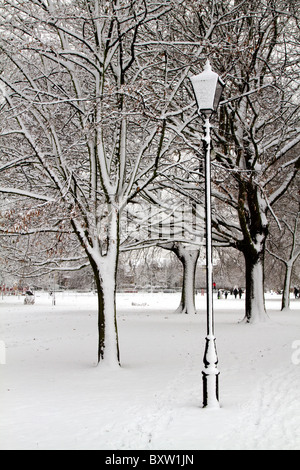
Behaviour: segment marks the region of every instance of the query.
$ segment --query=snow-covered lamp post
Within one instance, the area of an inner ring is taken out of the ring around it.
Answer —
[[[210,119],[213,113],[217,110],[225,84],[217,74],[213,72],[209,61],[207,61],[204,72],[198,75],[191,77],[191,80],[198,108],[198,113],[204,118],[205,122],[204,128],[205,134],[203,141],[205,150],[205,201],[206,223],[206,268],[207,290],[207,330],[206,345],[204,359],[203,382],[203,406],[211,408],[219,407],[219,371],[217,367],[218,361],[216,343],[216,339],[214,333],[213,290],[213,268],[212,245],[211,199],[211,160],[210,156],[211,150],[211,128]]]

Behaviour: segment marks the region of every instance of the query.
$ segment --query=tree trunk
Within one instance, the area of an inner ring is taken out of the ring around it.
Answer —
[[[285,276],[283,293],[282,298],[282,306],[281,310],[289,309],[290,307],[290,294],[291,280],[293,267],[293,263],[289,262],[287,262],[286,264],[285,262],[286,271]]]
[[[237,248],[243,253],[245,258],[246,280],[245,322],[252,323],[264,322],[268,318],[265,305],[264,288],[264,265],[266,241],[268,234],[268,223],[267,216],[268,206],[259,189],[255,183],[254,185],[251,177],[249,180],[240,182],[239,203],[238,210],[241,229],[244,235],[243,239],[237,243]]]
[[[178,245],[173,251],[177,256],[181,262],[183,266],[183,277],[182,294],[180,304],[176,312],[181,314],[196,314],[195,297],[195,282],[197,263],[199,256],[199,250],[191,249],[182,245]]]
[[[107,251],[105,255],[100,255],[100,249],[86,250],[93,270],[97,290],[98,300],[98,364],[104,364],[111,368],[116,366],[120,366],[120,358],[116,309],[116,287],[117,271],[119,252],[119,213],[111,206],[107,234]],[[95,247],[98,240],[94,240]]]
[[[268,318],[265,305],[264,288],[264,252],[257,253],[256,256],[253,256],[253,250],[252,253],[244,253],[246,266],[246,297],[245,320],[248,323],[253,323],[264,322]]]
[[[103,266],[102,264],[99,270],[98,265],[94,272],[97,289],[98,301],[98,363],[107,364],[110,368],[116,365],[120,365],[120,358],[117,323],[116,312],[116,271],[114,268],[113,264],[109,265],[112,261],[110,256]]]

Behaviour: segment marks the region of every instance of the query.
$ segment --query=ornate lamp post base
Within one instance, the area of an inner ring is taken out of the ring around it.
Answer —
[[[220,408],[219,399],[219,377],[220,373],[217,367],[218,359],[217,355],[216,342],[216,338],[211,335],[206,337],[206,346],[204,360],[205,369],[202,371],[203,377],[203,408]]]

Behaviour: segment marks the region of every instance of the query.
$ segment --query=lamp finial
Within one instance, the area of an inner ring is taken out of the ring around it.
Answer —
[[[209,59],[207,59],[206,64],[204,70],[207,71],[212,71],[212,69]]]

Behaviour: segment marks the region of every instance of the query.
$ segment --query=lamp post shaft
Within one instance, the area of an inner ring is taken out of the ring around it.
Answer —
[[[213,267],[212,244],[212,218],[211,195],[211,127],[209,114],[205,115],[205,123],[204,127],[205,135],[203,139],[205,151],[205,199],[206,221],[206,272],[207,294],[207,332],[205,353],[204,357],[203,384],[203,406],[206,408],[219,408],[219,371],[217,367],[218,359],[216,345],[216,339],[214,335],[214,322],[213,299]]]

